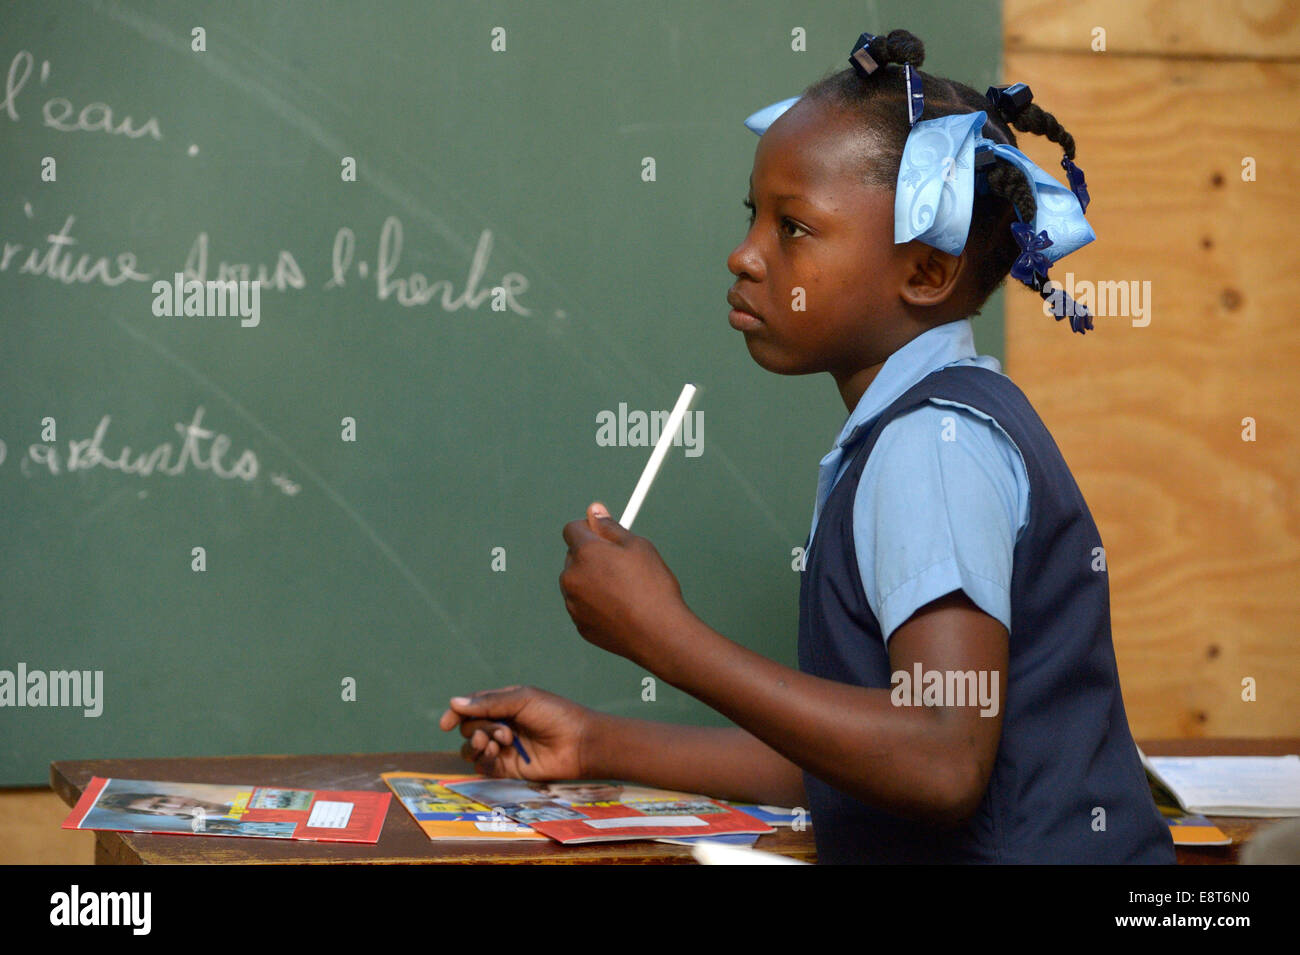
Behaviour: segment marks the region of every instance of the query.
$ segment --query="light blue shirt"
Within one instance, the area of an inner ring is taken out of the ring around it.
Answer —
[[[1010,629],[1010,589],[1014,546],[1029,519],[1029,480],[1019,449],[993,418],[965,404],[933,398],[930,402],[898,416],[884,428],[864,468],[854,501],[854,540],[864,592],[886,643],[894,630],[926,604],[955,590],[963,590],[975,605]],[[927,330],[891,355],[852,411],[831,451],[822,459],[809,546],[815,546],[816,524],[826,500],[857,447],[890,404],[929,373],[948,365],[974,365],[1002,373],[997,358],[976,355],[970,319],[963,319]]]

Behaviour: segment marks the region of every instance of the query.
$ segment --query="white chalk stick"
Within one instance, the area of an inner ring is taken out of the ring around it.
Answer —
[[[696,387],[688,383],[684,387],[645,468],[619,521],[620,525],[626,529],[630,529],[671,445],[682,426],[685,416],[696,393]]]

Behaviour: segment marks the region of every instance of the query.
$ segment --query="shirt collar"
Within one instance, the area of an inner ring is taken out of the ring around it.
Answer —
[[[965,318],[928,329],[890,355],[849,416],[832,450],[832,454],[866,434],[880,414],[909,388],[930,373],[950,363],[977,355],[970,319]]]

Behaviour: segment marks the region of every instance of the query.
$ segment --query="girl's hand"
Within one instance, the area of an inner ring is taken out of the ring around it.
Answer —
[[[646,665],[654,650],[690,612],[683,599],[679,583],[650,542],[621,527],[598,502],[589,507],[586,521],[572,521],[564,527],[563,535],[568,547],[564,570],[559,579],[567,610],[581,635],[595,645]]]
[[[543,780],[584,778],[583,744],[593,725],[594,712],[562,697],[530,687],[513,686],[500,689],[481,691],[469,697],[454,697],[438,723],[445,732],[458,727],[466,740],[461,749],[462,757],[475,764],[476,772],[486,776]],[[527,753],[531,762],[525,762],[513,745],[516,736]]]

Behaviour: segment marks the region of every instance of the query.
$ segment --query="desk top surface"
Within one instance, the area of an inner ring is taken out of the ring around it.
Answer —
[[[680,863],[693,861],[689,848],[645,841],[562,846],[556,843],[471,843],[431,841],[394,797],[390,805],[381,837],[376,845],[248,839],[208,839],[174,835],[99,832],[99,860],[124,863],[354,863]],[[219,783],[245,782],[263,785],[342,790],[388,791],[379,774],[394,771],[460,774],[471,771],[458,754],[428,752],[142,759],[110,759],[58,762],[51,764],[51,786],[70,807],[76,803],[92,776]],[[1300,752],[1300,739],[1214,739],[1147,741],[1138,744],[1150,755],[1280,755]],[[1235,862],[1237,848],[1266,820],[1216,816],[1215,822],[1234,842],[1233,846],[1179,851],[1180,863]],[[760,837],[755,847],[814,862],[815,850],[811,829],[801,832],[783,829]]]
[[[506,863],[693,863],[690,848],[646,841],[563,846],[552,842],[459,842],[430,840],[396,798],[392,799],[378,844],[324,843],[265,839],[203,838],[181,835],[100,832],[99,860],[123,863],[212,863],[259,864],[310,863],[353,864]],[[234,783],[335,790],[390,791],[379,775],[391,771],[466,774],[474,771],[457,753],[408,753],[250,756],[153,759],[109,759],[54,763],[51,767],[51,786],[66,803],[74,805],[93,776],[195,782]],[[811,829],[802,832],[781,829],[759,838],[754,847],[808,861],[816,861]]]

